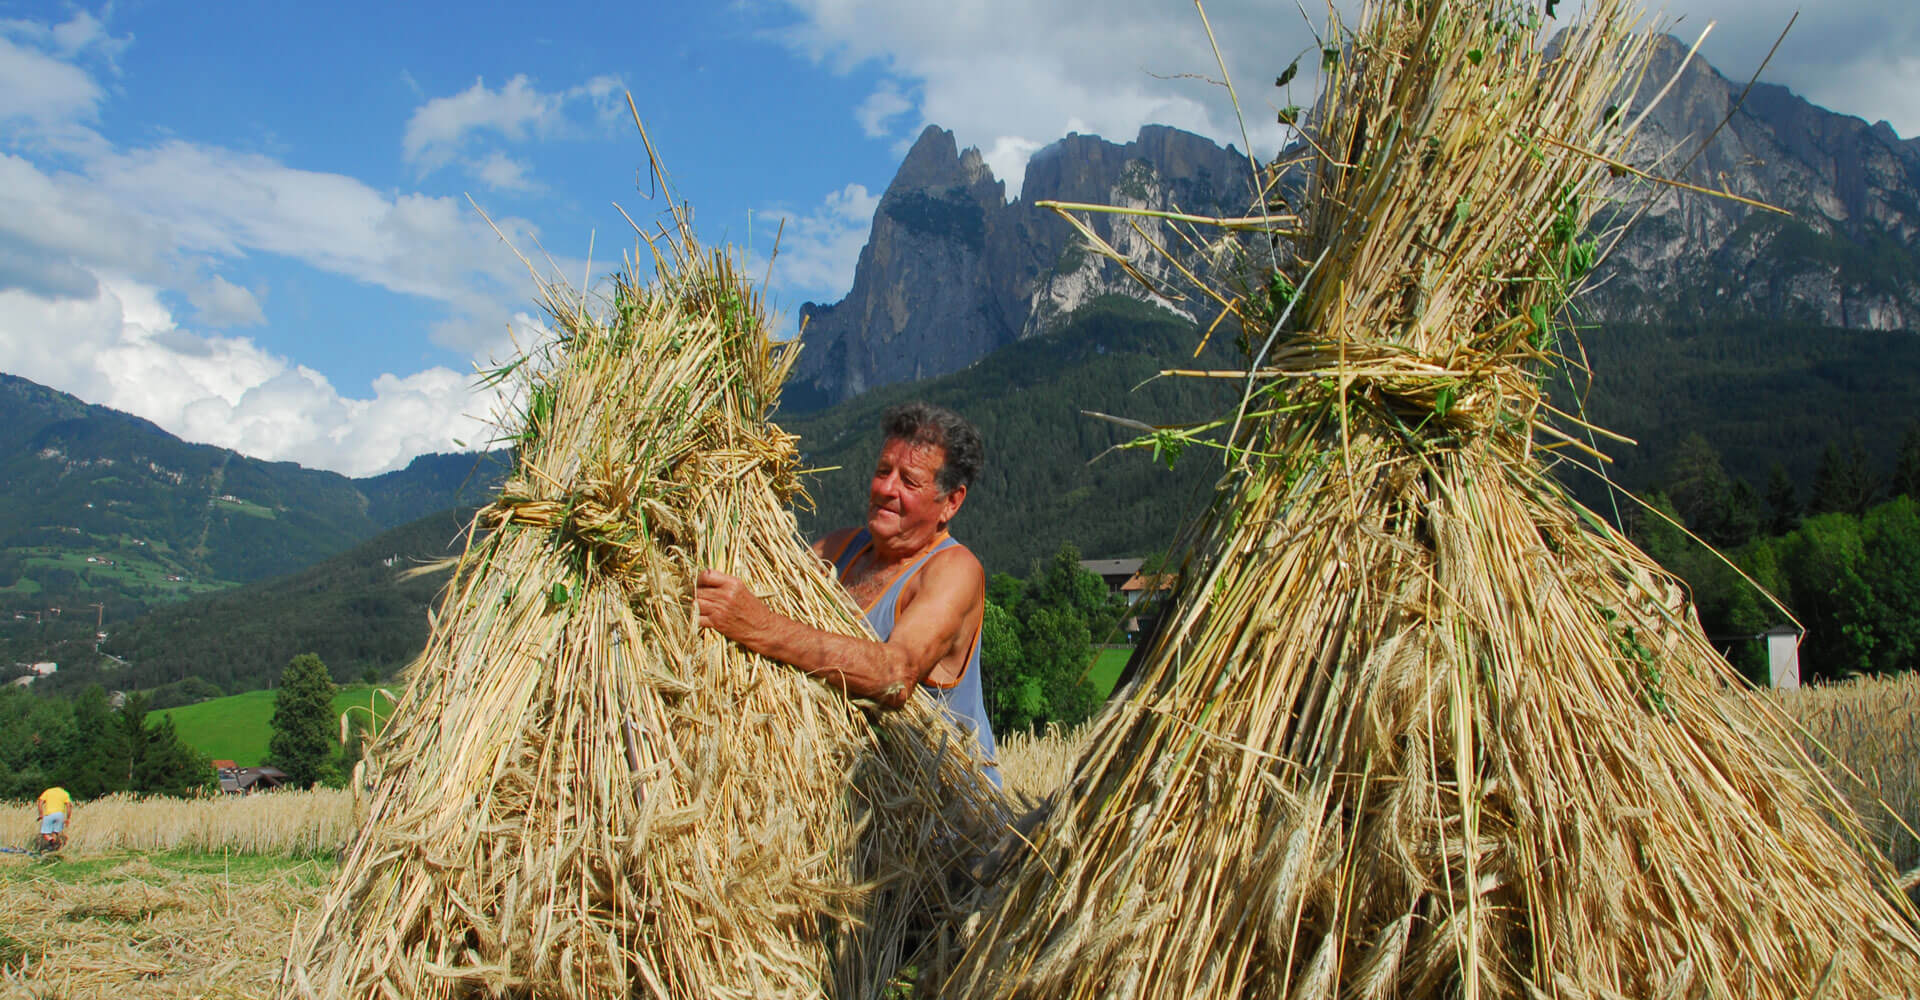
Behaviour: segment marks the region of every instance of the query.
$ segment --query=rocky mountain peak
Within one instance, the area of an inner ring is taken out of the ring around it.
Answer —
[[[1601,318],[1654,322],[1695,321],[1711,317],[1768,316],[1840,327],[1894,329],[1920,328],[1920,158],[1912,141],[1901,141],[1890,127],[1820,108],[1779,85],[1758,82],[1738,105],[1745,83],[1735,83],[1696,57],[1636,136],[1636,160],[1702,188],[1725,191],[1784,209],[1787,214],[1765,211],[1728,199],[1624,182],[1612,193],[1624,206],[1648,202],[1648,209],[1600,275],[1591,308]],[[1675,38],[1657,44],[1641,92],[1650,95],[1673,77],[1687,49]]]
[[[1206,308],[1177,292],[1183,285],[1154,248],[1183,244],[1159,219],[1091,215],[1086,222],[1139,270],[1159,279],[1166,298],[1148,292],[1086,244],[1038,201],[1088,202],[1207,215],[1240,215],[1252,201],[1250,165],[1244,152],[1168,126],[1150,125],[1125,144],[1072,133],[1029,158],[1020,198],[1011,203],[977,149],[960,150],[952,132],[931,125],[919,135],[881,201],[850,292],[837,304],[804,306],[803,350],[785,398],[793,409],[814,409],[880,385],[952,372],[1009,343],[1049,331],[1094,298],[1123,294],[1199,320]],[[1657,43],[1640,92],[1649,96],[1674,82],[1638,132],[1635,161],[1704,189],[1722,190],[1784,208],[1792,215],[1760,211],[1737,202],[1624,178],[1613,192],[1619,222],[1642,203],[1648,208],[1603,267],[1584,306],[1592,318],[1657,323],[1760,316],[1832,326],[1883,329],[1920,328],[1920,139],[1900,139],[1889,126],[1823,110],[1778,85],[1756,84],[1737,107],[1743,89],[1697,57],[1681,68],[1687,46],[1672,37]]]
[[[1012,203],[977,149],[959,150],[952,133],[931,125],[920,134],[881,200],[849,294],[839,303],[803,305],[803,350],[785,396],[787,407],[804,410],[826,405],[876,386],[955,371],[1000,346],[1043,332],[1084,303],[1107,293],[1149,298],[1119,267],[1087,252],[1067,224],[1034,202],[1056,200],[1131,204],[1158,209],[1215,212],[1229,200],[1245,205],[1245,156],[1198,136],[1161,126],[1148,127],[1135,141],[1121,146],[1095,136],[1071,135],[1037,153],[1027,166],[1022,197]],[[1159,224],[1145,219],[1143,234],[1103,216],[1092,221],[1120,251],[1154,269],[1165,265],[1147,261]],[[1181,307],[1170,299],[1161,303],[1179,313]]]
[[[886,192],[936,191],[955,187],[970,188],[983,183],[998,184],[977,148],[958,149],[954,133],[934,125],[928,125],[912,145]]]

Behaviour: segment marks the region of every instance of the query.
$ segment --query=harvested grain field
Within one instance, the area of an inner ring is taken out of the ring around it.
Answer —
[[[248,854],[240,845],[301,844],[327,840],[347,809],[345,793],[266,794],[242,801],[112,801],[110,810],[82,803],[76,817],[93,828],[58,860],[36,860],[20,854],[0,854],[0,910],[9,916],[0,933],[0,998],[260,997],[270,993],[296,919],[311,919],[333,862],[327,855],[300,858],[279,847]],[[1897,816],[1877,806],[1865,790],[1853,788],[1856,807],[1903,870],[1919,862],[1910,829],[1920,825],[1920,675],[1881,680],[1869,679],[1782,695],[1767,694],[1807,729],[1808,738],[1833,751],[1827,762],[1841,778],[1840,764],[1876,783]],[[1002,743],[1001,766],[1008,790],[1023,798],[1040,798],[1056,791],[1086,739],[1085,729],[1033,737],[1012,733]],[[196,839],[224,830],[232,843],[196,840],[212,850],[131,850],[90,844],[156,843],[187,836],[167,825],[193,815]],[[24,846],[30,805],[0,805],[7,847]],[[210,817],[248,817],[216,828]]]
[[[0,912],[7,914],[0,940],[0,997],[58,997],[64,1000],[261,996],[271,991],[295,920],[314,911],[333,862],[266,855],[114,852],[96,856],[40,859],[14,854],[0,855]]]

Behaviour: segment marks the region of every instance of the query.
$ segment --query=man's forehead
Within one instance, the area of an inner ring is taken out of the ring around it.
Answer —
[[[894,461],[921,465],[930,464],[936,467],[945,463],[945,447],[936,443],[921,442],[906,438],[895,437],[886,439],[882,444],[881,455]]]

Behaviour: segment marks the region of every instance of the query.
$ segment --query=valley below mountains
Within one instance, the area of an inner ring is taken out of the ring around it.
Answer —
[[[1089,215],[1088,224],[1157,286],[1152,292],[1087,246],[1041,200],[1096,203],[1214,218],[1249,212],[1252,169],[1245,151],[1156,125],[1125,143],[1071,134],[1033,156],[1013,200],[976,151],[930,125],[913,145],[880,201],[849,292],[837,302],[805,304],[802,350],[776,420],[800,435],[814,506],[798,512],[809,533],[858,520],[882,408],[920,397],[960,410],[983,428],[989,464],[955,530],[994,572],[1020,573],[1067,542],[1089,559],[1148,555],[1168,548],[1178,528],[1202,509],[1220,469],[1218,453],[1201,447],[1178,456],[1123,448],[1136,434],[1086,410],[1151,424],[1205,421],[1233,405],[1233,392],[1217,381],[1157,377],[1170,366],[1231,368],[1241,363],[1226,325],[1194,356],[1213,311],[1180,272],[1230,278],[1234,246],[1161,219]],[[1885,467],[1920,406],[1920,141],[1814,105],[1777,86],[1737,82],[1696,60],[1645,123],[1637,156],[1649,171],[1780,207],[1786,214],[1622,177],[1606,225],[1637,217],[1592,279],[1578,319],[1586,372],[1570,372],[1554,390],[1560,404],[1639,443],[1606,445],[1615,482],[1634,491],[1661,485],[1679,441],[1698,434],[1717,451],[1729,475],[1759,488],[1776,465],[1804,494],[1829,446],[1850,446]],[[294,653],[318,651],[341,678],[390,674],[420,648],[438,581],[400,572],[451,552],[466,511],[485,500],[505,469],[506,455],[430,455],[386,476],[354,479],[180,441],[152,424],[10,376],[0,376],[0,416],[13,433],[0,442],[0,666],[58,660],[53,690],[95,681],[127,689],[206,683],[228,692],[266,685]],[[1684,49],[1664,45],[1648,78],[1664,84]],[[1595,480],[1569,482],[1599,510],[1606,490]]]

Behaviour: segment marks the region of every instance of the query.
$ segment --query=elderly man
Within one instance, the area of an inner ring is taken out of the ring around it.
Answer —
[[[698,621],[757,653],[794,666],[853,696],[898,709],[919,689],[940,702],[963,725],[971,729],[989,761],[996,752],[981,685],[980,635],[985,603],[985,573],[975,556],[946,533],[985,457],[978,431],[955,413],[923,402],[892,407],[882,416],[883,443],[870,484],[866,525],[832,532],[814,545],[815,552],[835,567],[840,582],[864,610],[880,641],[829,633],[773,613],[737,578],[712,570],[701,571],[695,584]]]

